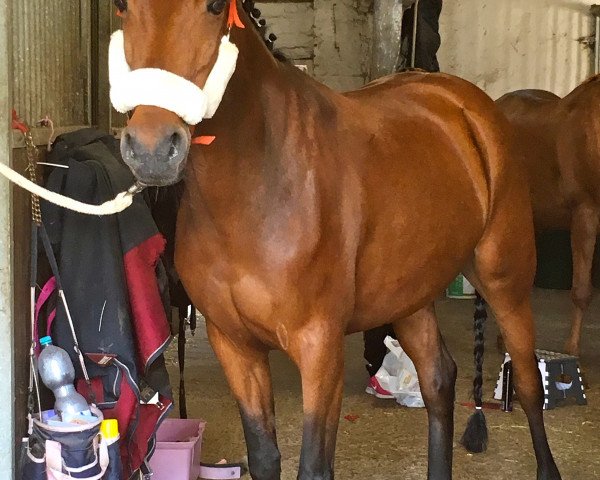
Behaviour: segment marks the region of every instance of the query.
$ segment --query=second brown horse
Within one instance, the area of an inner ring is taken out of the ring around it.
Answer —
[[[462,268],[485,297],[495,313],[516,370],[516,388],[531,428],[539,480],[560,480],[547,440],[542,415],[543,392],[534,354],[534,328],[529,298],[535,268],[533,228],[527,185],[511,158],[505,122],[491,100],[473,85],[450,76],[413,73],[389,77],[345,96],[331,91],[288,63],[275,60],[254,28],[234,29],[230,37],[240,50],[237,68],[215,117],[196,127],[197,134],[217,136],[213,145],[190,147],[189,127],[173,112],[150,106],[137,107],[122,138],[123,157],[141,183],[164,185],[177,181],[183,172],[185,187],[178,218],[176,249],[176,268],[193,302],[205,316],[210,342],[221,363],[240,408],[249,456],[250,473],[255,480],[279,480],[281,472],[268,351],[282,349],[298,366],[302,379],[304,421],[299,480],[331,480],[334,476],[335,445],[342,400],[344,335],[392,322],[402,345],[415,363],[429,417],[429,479],[448,480],[452,475],[453,421],[455,365],[442,340],[433,308],[429,306]],[[222,0],[118,0],[123,13],[126,62],[134,69],[156,66],[203,86],[215,61],[221,37],[225,32],[229,3]],[[238,1],[243,24],[252,22]]]
[[[572,324],[570,334],[565,346],[566,351],[575,355],[579,354],[583,318],[592,298],[592,265],[600,216],[600,121],[598,105],[600,105],[600,76],[594,76],[583,83],[564,99],[544,90],[522,90],[508,94],[500,98],[497,103],[508,119],[513,128],[518,154],[526,166],[531,190],[535,226],[537,231],[565,229],[571,231],[573,270],[571,297],[573,302]]]

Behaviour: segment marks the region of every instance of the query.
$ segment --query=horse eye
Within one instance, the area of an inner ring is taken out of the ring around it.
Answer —
[[[114,0],[114,4],[115,4],[119,11],[123,12],[127,10],[127,0]]]
[[[221,14],[224,10],[226,6],[227,0],[210,0],[209,4],[208,5],[208,11],[213,14],[217,15]]]

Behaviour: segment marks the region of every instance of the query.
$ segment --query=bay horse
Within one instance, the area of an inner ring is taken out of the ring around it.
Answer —
[[[250,0],[116,0],[123,19],[123,33],[113,37],[115,72],[110,74],[113,105],[134,111],[122,136],[122,156],[141,184],[168,185],[184,178],[185,187],[178,214],[175,253],[177,271],[194,304],[205,315],[208,336],[239,406],[247,445],[250,475],[256,480],[277,480],[281,474],[268,351],[279,349],[287,353],[301,373],[304,419],[298,479],[333,480],[334,456],[342,400],[344,335],[391,323],[416,367],[429,419],[428,479],[444,480],[452,478],[453,412],[456,366],[441,337],[432,302],[462,269],[493,308],[515,367],[517,392],[530,425],[539,480],[561,479],[548,444],[543,419],[543,393],[534,353],[534,327],[529,299],[535,267],[535,248],[528,190],[511,158],[505,121],[490,98],[472,84],[448,75],[415,72],[387,77],[351,93],[338,94],[315,81],[291,64],[275,59],[252,24]]]
[[[570,354],[579,355],[583,317],[592,299],[592,264],[600,217],[600,153],[599,148],[600,133],[597,105],[600,100],[600,76],[592,76],[564,98],[544,90],[522,90],[506,94],[496,101],[512,126],[519,155],[526,167],[530,186],[535,227],[537,231],[556,229],[570,230],[573,266],[571,297],[573,304],[571,331],[564,348]]]

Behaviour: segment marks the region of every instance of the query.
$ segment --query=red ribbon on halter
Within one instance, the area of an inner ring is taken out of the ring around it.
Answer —
[[[191,143],[195,145],[201,145],[206,146],[210,145],[215,141],[216,137],[217,136],[199,136],[193,138]]]
[[[231,29],[234,25],[239,28],[244,29],[245,27],[239,16],[238,8],[237,4],[237,0],[231,0],[229,12],[228,23],[227,22],[228,29]]]

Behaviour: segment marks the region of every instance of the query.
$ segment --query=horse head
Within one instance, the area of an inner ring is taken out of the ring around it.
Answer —
[[[228,31],[233,24],[240,24],[236,0],[179,0],[175,2],[163,0],[114,0],[123,20],[123,30],[113,34],[109,51],[111,95],[113,106],[122,113],[133,112],[122,134],[121,149],[123,158],[141,184],[162,186],[175,183],[181,179],[189,151],[194,127],[204,119],[212,117],[219,105],[236,66],[238,50],[229,40]]]

